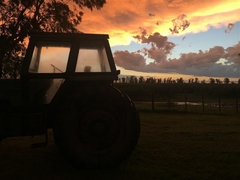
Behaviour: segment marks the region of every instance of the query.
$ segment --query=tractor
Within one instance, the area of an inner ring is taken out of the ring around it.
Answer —
[[[53,130],[54,141],[61,153],[66,158],[77,167],[86,168],[98,168],[115,167],[119,165],[129,157],[136,146],[140,135],[140,122],[139,115],[134,104],[129,97],[114,86],[113,82],[118,79],[120,72],[116,68],[110,47],[107,34],[62,33],[39,32],[30,34],[29,41],[25,56],[22,63],[22,68],[20,78],[12,79],[0,79],[0,141],[8,137],[45,135],[45,141],[40,143],[32,144],[33,148],[46,146],[48,142],[48,133],[49,129]]]

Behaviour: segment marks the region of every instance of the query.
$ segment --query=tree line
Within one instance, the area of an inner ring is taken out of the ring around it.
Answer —
[[[217,78],[215,79],[210,77],[208,81],[204,80],[201,80],[200,82],[199,78],[190,78],[187,80],[185,80],[181,77],[176,79],[170,78],[172,77],[166,78],[159,78],[149,77],[145,78],[142,76],[138,77],[134,76],[127,76],[125,77],[121,77],[114,83],[164,83],[168,84],[175,83],[180,83],[178,84],[187,83],[192,84],[194,83],[199,84],[203,84],[207,83],[212,84],[240,84],[240,80],[239,78],[237,82],[230,81],[229,77],[228,79],[227,77],[222,80]]]

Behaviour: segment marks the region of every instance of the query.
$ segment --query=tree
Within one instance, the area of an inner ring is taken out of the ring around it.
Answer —
[[[158,80],[157,78],[157,83],[162,83],[162,79],[160,77]]]
[[[2,75],[6,78],[11,78],[15,75],[19,73],[19,65],[21,62],[21,57],[24,56],[24,52],[26,48],[26,43],[25,39],[29,36],[29,33],[34,32],[42,31],[49,32],[79,32],[76,25],[79,25],[82,19],[83,14],[82,10],[84,6],[92,10],[93,8],[100,9],[106,2],[106,0],[75,0],[71,1],[61,0],[34,0],[30,1],[24,0],[0,0],[0,68],[0,78]],[[13,72],[15,73],[8,73]]]
[[[167,83],[172,83],[172,77],[168,78],[167,79]]]
[[[191,77],[188,81],[188,83],[193,83],[194,81],[193,77],[192,79]]]
[[[124,77],[122,77],[122,83],[125,83],[126,82],[126,78]]]
[[[195,83],[199,83],[199,81],[197,77],[196,76],[194,84]]]
[[[164,78],[163,83],[166,83],[167,82],[166,78]]]
[[[145,80],[143,76],[140,76],[139,79],[139,83],[141,83],[145,82]]]
[[[150,77],[146,79],[146,83],[156,83],[156,79],[152,77]]]
[[[215,79],[214,78],[210,78],[210,84],[215,84]]]
[[[182,77],[177,79],[177,83],[184,83],[184,81]]]
[[[217,84],[222,84],[221,80],[219,79],[217,79],[215,80]]]
[[[229,84],[230,81],[229,78],[224,78],[224,84]]]
[[[130,76],[130,81],[129,79],[130,83],[137,83],[137,78],[134,76]]]

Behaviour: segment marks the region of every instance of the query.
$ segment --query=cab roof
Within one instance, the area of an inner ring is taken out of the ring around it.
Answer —
[[[83,33],[62,33],[46,32],[32,32],[31,34],[30,32],[30,37],[33,38],[40,38],[57,39],[88,39],[109,39],[109,35],[107,34],[99,34]]]

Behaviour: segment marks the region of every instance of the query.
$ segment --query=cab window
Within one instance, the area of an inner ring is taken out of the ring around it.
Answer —
[[[103,42],[100,42],[96,41],[94,42],[82,42],[80,45],[75,72],[110,72],[110,68],[106,52]]]
[[[36,43],[30,65],[29,70],[30,73],[62,73],[66,71],[67,64],[71,45],[70,43],[62,42],[45,42],[41,41]]]

